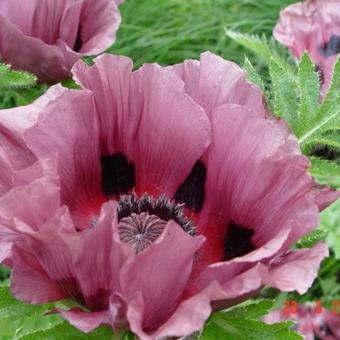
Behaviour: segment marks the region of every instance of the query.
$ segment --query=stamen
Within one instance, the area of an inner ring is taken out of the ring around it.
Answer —
[[[140,199],[134,194],[121,196],[118,207],[118,220],[122,220],[124,218],[129,216],[134,213],[135,214],[147,213],[150,215],[155,215],[160,219],[166,222],[170,220],[174,220],[183,230],[192,236],[196,234],[196,230],[194,224],[190,219],[185,216],[184,211],[184,204],[177,204],[173,201],[169,199],[165,196],[161,196],[157,198],[155,198],[145,193]]]

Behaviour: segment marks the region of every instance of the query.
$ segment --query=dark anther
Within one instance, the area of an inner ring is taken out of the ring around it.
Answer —
[[[206,168],[202,161],[197,161],[188,176],[178,189],[174,197],[177,202],[185,203],[185,206],[191,208],[193,211],[198,212],[202,209],[204,201],[205,195]]]
[[[317,64],[315,67],[315,72],[319,73],[318,74],[320,85],[323,85],[325,80],[324,72]]]
[[[77,34],[76,41],[74,45],[74,50],[75,52],[79,52],[82,47],[83,43],[81,35],[81,26],[79,26]]]
[[[337,54],[340,53],[340,36],[334,35],[333,34],[330,38],[329,42],[325,44],[321,47],[321,51],[322,53],[325,57],[329,57]]]
[[[158,216],[161,220],[166,221],[172,220],[176,222],[180,227],[190,235],[196,235],[196,230],[193,222],[184,215],[184,204],[177,204],[164,196],[159,197],[155,198],[145,193],[140,199],[134,194],[122,196],[119,202],[118,209],[118,219],[119,221],[124,218],[130,216],[132,213],[139,214],[146,212],[150,215],[154,215]]]
[[[227,261],[232,259],[236,257],[242,256],[256,249],[254,245],[253,245],[251,241],[253,234],[254,236],[254,231],[250,229],[245,228],[233,223],[230,223],[226,232],[224,236],[224,260]]]
[[[116,153],[109,156],[103,156],[100,158],[101,166],[101,185],[103,193],[107,196],[118,195],[127,193],[133,189],[135,185],[135,169],[133,163],[129,162],[127,158],[121,153]]]
[[[322,324],[320,327],[320,334],[323,336],[334,336],[334,334],[327,324]]]
[[[312,148],[311,153],[311,155],[314,156],[324,159],[329,160],[334,160],[338,158],[336,157],[339,157],[340,152],[326,145],[321,145],[317,144]]]

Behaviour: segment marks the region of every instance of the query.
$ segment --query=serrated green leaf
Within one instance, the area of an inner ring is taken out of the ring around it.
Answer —
[[[313,139],[312,144],[312,146],[317,145],[327,146],[335,150],[338,149],[340,153],[340,130],[336,132],[327,133],[319,136]]]
[[[236,339],[241,340],[297,340],[303,338],[299,335],[291,330],[292,324],[291,322],[285,322],[269,325],[260,320],[261,317],[268,313],[273,304],[273,300],[265,300],[258,302],[250,302],[246,305],[241,307],[235,307],[230,310],[216,313],[210,318],[200,337],[201,340],[210,340],[215,339],[232,340]]]
[[[254,67],[250,61],[247,57],[245,57],[243,65],[244,70],[245,70],[247,75],[247,79],[255,84],[264,92],[265,92],[265,87],[263,81],[261,77]]]
[[[292,72],[291,65],[276,51],[280,48],[277,44],[273,39],[269,40],[265,35],[260,36],[237,32],[229,29],[225,28],[226,35],[258,56],[263,59],[264,62],[269,65],[272,59],[273,59],[287,70],[287,72]]]
[[[331,186],[336,188],[340,188],[340,166],[334,162],[333,162],[315,157],[310,157],[311,165],[310,171],[313,177],[321,184],[327,184]]]
[[[305,144],[310,144],[315,138],[320,137],[320,135],[326,132],[335,125],[340,125],[340,95],[339,91],[340,85],[340,61],[338,60],[334,68],[333,79],[329,90],[324,101],[320,106],[315,115],[312,119],[306,120],[301,123],[299,129],[294,131],[299,139],[299,143],[302,147]]]
[[[36,76],[27,72],[21,71],[15,71],[11,69],[9,65],[0,64],[0,89],[3,90],[23,88],[27,88],[35,86],[37,82],[37,80]]]
[[[235,307],[233,307],[225,311],[224,313],[227,313],[229,318],[239,318],[258,319],[267,314],[272,307],[274,303],[274,301],[270,299],[264,299],[253,302],[255,301],[249,300],[242,304]]]
[[[307,53],[305,53],[301,59],[298,70],[298,85],[300,97],[299,103],[298,120],[302,125],[307,121],[313,119],[317,111],[319,106],[320,89],[319,74],[315,71],[315,67]]]
[[[321,219],[320,228],[328,233],[326,239],[327,244],[333,251],[336,259],[340,259],[340,229],[339,225],[340,217],[340,200],[335,202],[321,213]]]
[[[1,340],[21,340],[54,339],[58,340],[63,339],[122,339],[123,333],[118,333],[114,336],[111,328],[105,327],[100,327],[93,332],[88,334],[82,333],[67,322],[58,314],[50,312],[55,308],[56,304],[48,304],[36,305],[24,303],[16,300],[12,297],[10,292],[9,287],[0,287],[0,318]],[[65,302],[62,306],[68,306]]]
[[[319,242],[325,240],[327,233],[325,230],[317,229],[315,230],[314,230],[309,234],[300,239],[296,244],[296,248],[311,248]]]
[[[288,122],[291,127],[293,126],[297,116],[298,108],[298,104],[296,99],[296,95],[297,85],[295,79],[291,77],[287,70],[280,65],[275,61],[271,60],[269,69],[272,82],[272,86],[274,97],[274,112],[276,116],[284,118]]]

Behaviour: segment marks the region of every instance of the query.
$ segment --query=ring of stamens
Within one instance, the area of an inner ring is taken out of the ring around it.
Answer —
[[[154,242],[163,232],[168,221],[172,220],[178,224],[184,231],[193,236],[197,233],[193,222],[184,215],[184,204],[177,204],[166,197],[162,196],[155,198],[147,194],[143,194],[139,199],[136,194],[121,196],[118,206],[119,235],[121,240],[131,245],[137,253],[141,252]]]

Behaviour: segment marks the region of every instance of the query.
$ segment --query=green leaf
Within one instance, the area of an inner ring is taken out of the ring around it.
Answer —
[[[314,118],[319,106],[320,87],[319,76],[317,72],[315,71],[315,67],[307,53],[305,53],[301,59],[298,70],[298,85],[300,96],[298,115],[298,121],[304,124],[305,122]]]
[[[323,230],[319,229],[315,229],[309,234],[300,239],[296,244],[296,248],[311,248],[319,242],[324,240],[326,238],[327,232]]]
[[[16,89],[21,88],[27,88],[35,86],[37,82],[37,80],[36,76],[24,71],[15,71],[11,69],[9,65],[1,64],[0,65],[0,90]]]
[[[11,295],[9,287],[0,287],[0,318],[1,340],[18,340],[57,339],[122,339],[123,333],[113,334],[112,329],[107,327],[100,327],[91,333],[87,334],[81,332],[72,326],[62,318],[59,314],[50,312],[55,308],[56,304],[47,304],[35,305],[21,302],[14,299]],[[66,302],[64,306],[68,305]]]
[[[252,64],[247,57],[245,57],[243,65],[244,70],[245,70],[247,75],[247,79],[255,84],[264,92],[265,92],[265,87],[263,81],[261,77]]]
[[[240,307],[236,307],[230,310],[216,313],[211,317],[201,335],[200,340],[207,340],[215,339],[232,340],[236,339],[240,340],[295,340],[302,339],[302,337],[290,329],[294,323],[290,322],[283,322],[269,325],[260,320],[261,317],[268,313],[274,302],[270,300],[264,300],[259,302],[254,302],[245,306]]]
[[[296,93],[297,87],[296,80],[289,74],[285,68],[278,64],[275,60],[271,60],[269,68],[272,82],[272,87],[274,98],[274,112],[276,116],[284,118],[288,122],[291,127],[293,126],[298,112],[298,104],[296,98]]]
[[[340,188],[340,166],[334,162],[333,162],[315,157],[310,157],[311,165],[310,171],[313,177],[321,184],[327,184],[331,186],[336,188]]]
[[[314,145],[318,145],[327,146],[331,148],[332,149],[339,149],[340,151],[340,130],[336,132],[332,132],[320,135],[315,137],[312,142],[312,146]]]
[[[260,36],[241,33],[225,28],[226,35],[238,43],[251,51],[269,65],[272,59],[273,59],[287,70],[287,72],[293,72],[290,64],[286,62],[286,59],[282,57],[278,51],[279,47],[273,39],[269,40],[265,35]]]
[[[328,232],[326,239],[326,242],[333,251],[336,259],[340,259],[340,230],[339,226],[340,216],[340,200],[335,202],[321,213],[321,223],[320,228],[326,232]]]
[[[338,126],[340,123],[340,94],[339,90],[340,86],[340,63],[339,58],[334,69],[333,77],[331,85],[325,99],[318,109],[315,115],[310,119],[302,121],[300,125],[299,130],[294,131],[297,135],[299,139],[299,143],[302,147],[305,144],[311,143],[316,137],[326,132],[335,125]]]

